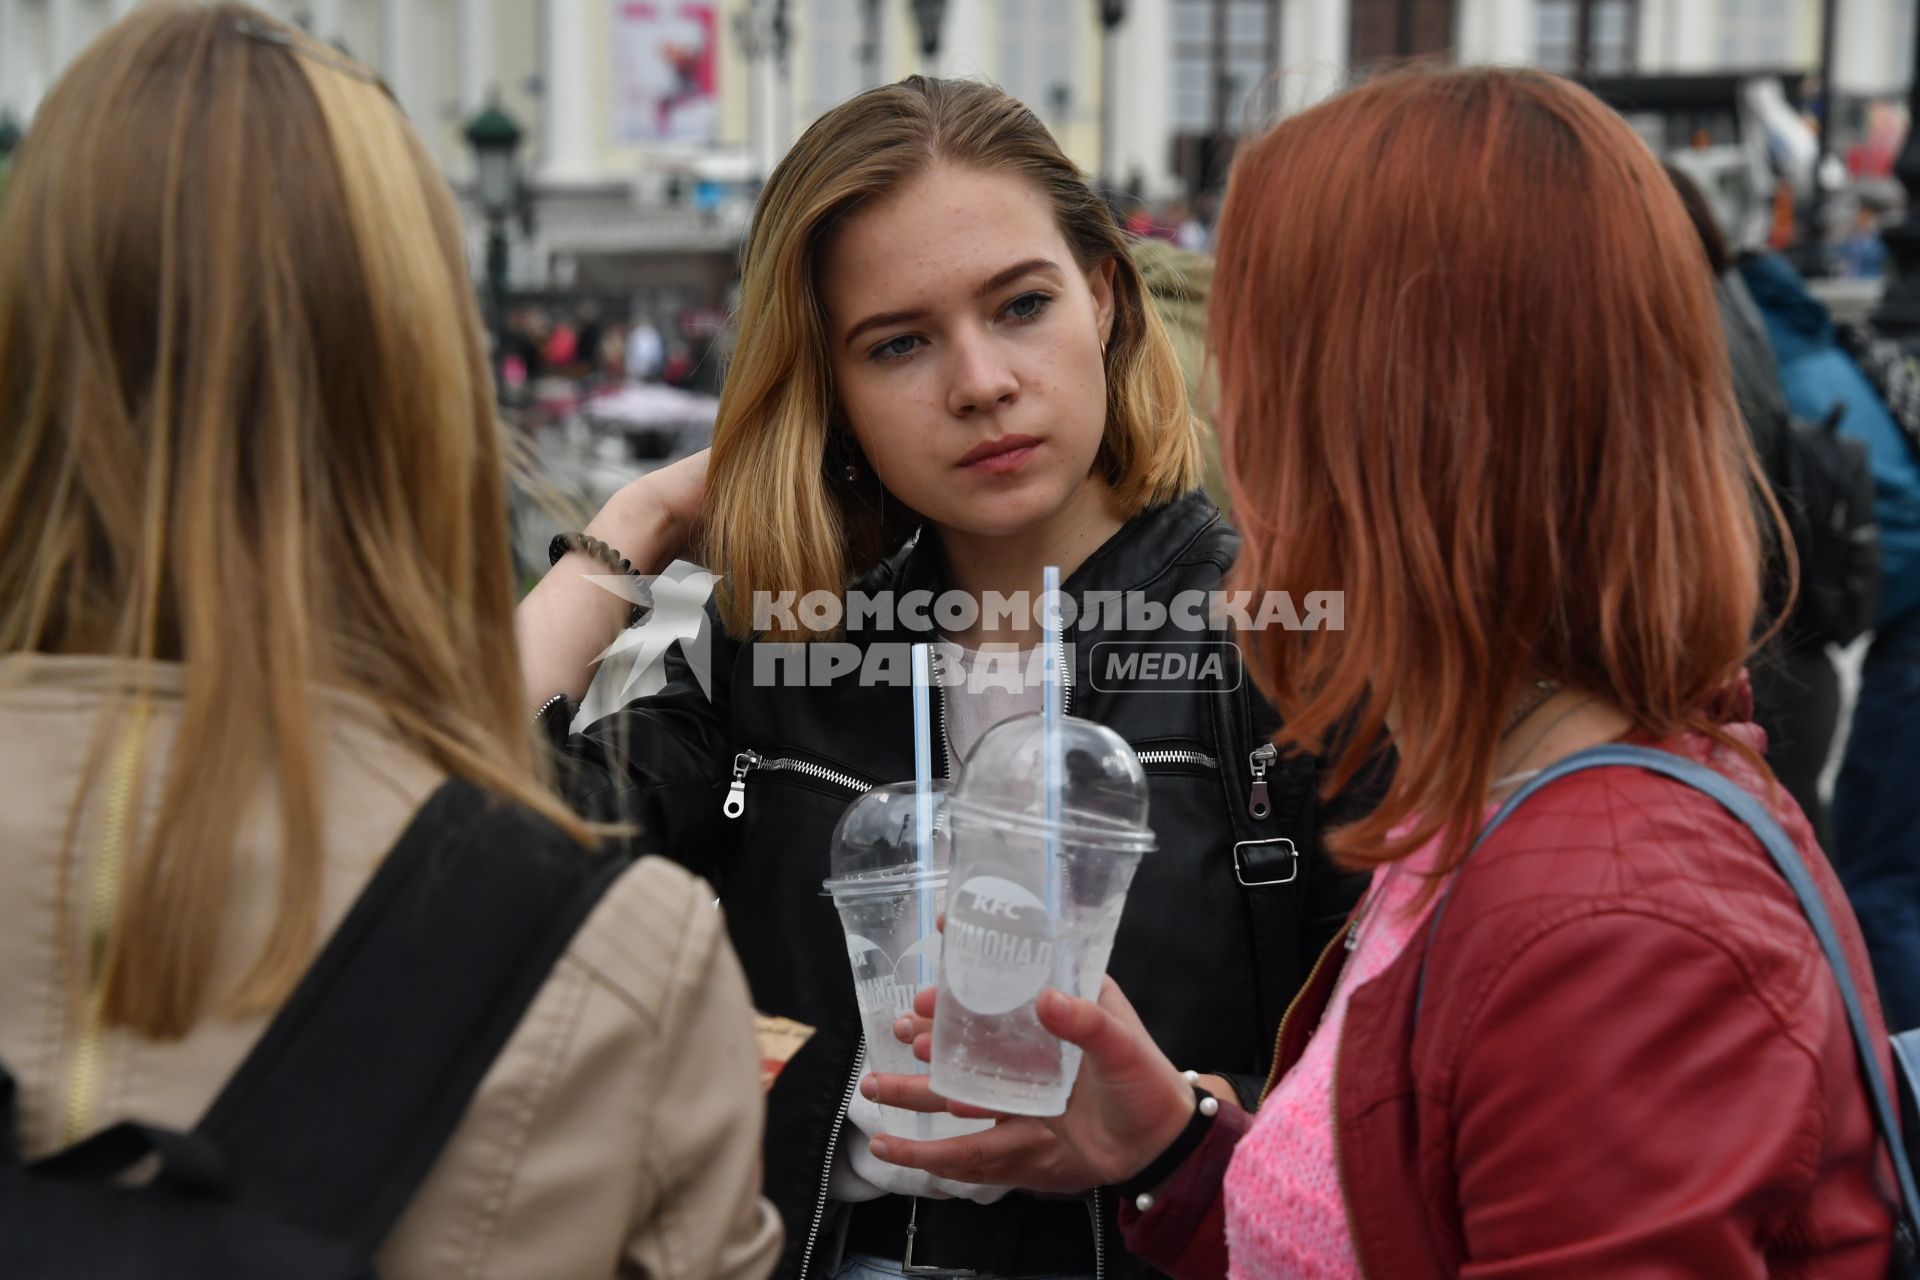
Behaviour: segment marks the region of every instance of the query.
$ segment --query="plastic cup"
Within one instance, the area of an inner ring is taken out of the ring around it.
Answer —
[[[946,807],[952,831],[952,873],[933,1044],[931,1087],[948,1099],[1012,1114],[1047,1116],[1063,1113],[1080,1065],[1080,1051],[1046,1032],[1037,1019],[1036,998],[1048,987],[1093,999],[1099,992],[1133,873],[1155,841],[1146,821],[1146,778],[1126,741],[1103,726],[1065,716],[1060,723],[1061,788],[1052,810],[1044,794],[1042,717],[1030,715],[1003,722],[982,737],[967,765],[964,783]]]
[[[823,885],[841,915],[871,1069],[892,1074],[921,1075],[929,1070],[893,1034],[894,1022],[910,1012],[919,990],[937,981],[942,942],[934,924],[946,901],[948,848],[944,786],[936,788],[934,857],[930,866],[918,860],[915,836],[916,796],[912,782],[876,788],[854,802],[837,826],[829,854],[834,874]],[[881,1107],[882,1125],[888,1134],[925,1140],[981,1131],[992,1122]]]

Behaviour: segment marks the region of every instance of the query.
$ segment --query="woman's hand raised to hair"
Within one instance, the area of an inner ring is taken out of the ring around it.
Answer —
[[[1050,991],[1042,994],[1036,1007],[1043,1028],[1085,1052],[1065,1114],[1051,1118],[1012,1117],[948,1102],[932,1092],[926,1077],[875,1074],[862,1081],[861,1090],[878,1103],[914,1110],[999,1119],[993,1130],[926,1143],[888,1136],[872,1140],[875,1157],[958,1181],[1016,1186],[1042,1192],[1073,1193],[1131,1178],[1169,1147],[1192,1117],[1195,1095],[1182,1075],[1156,1046],[1116,983],[1106,978],[1097,1004]],[[928,988],[915,1001],[919,1020],[911,1028],[916,1057],[930,1059],[931,1038],[926,1029],[936,995]]]
[[[641,573],[656,573],[687,553],[703,515],[710,450],[704,449],[640,476],[617,491],[584,530],[621,551]]]
[[[610,572],[608,567],[578,553],[563,557],[522,601],[515,614],[525,690],[536,707],[556,693],[580,700],[591,683],[597,659],[626,624],[632,603],[587,579]],[[616,492],[583,531],[618,551],[640,574],[655,575],[690,548],[704,508],[709,451],[703,450],[639,477]]]

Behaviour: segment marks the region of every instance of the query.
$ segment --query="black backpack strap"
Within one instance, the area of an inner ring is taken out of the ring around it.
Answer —
[[[464,1114],[475,1090],[590,909],[627,863],[585,851],[533,815],[457,779],[444,784],[422,807],[263,1037],[219,1095],[196,1130],[220,1147],[239,1202],[372,1253],[401,1213]]]

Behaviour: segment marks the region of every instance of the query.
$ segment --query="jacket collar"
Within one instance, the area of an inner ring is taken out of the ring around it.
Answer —
[[[1177,499],[1136,514],[1094,552],[1062,583],[1062,589],[1076,593],[1137,590],[1163,575],[1201,534],[1222,524],[1220,513],[1203,490],[1196,489]],[[937,592],[946,587],[945,571],[937,541],[924,526],[897,553],[857,585],[863,589],[906,591],[925,590]]]

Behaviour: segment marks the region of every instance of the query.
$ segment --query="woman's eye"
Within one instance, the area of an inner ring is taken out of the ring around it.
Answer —
[[[1037,318],[1047,307],[1052,300],[1049,294],[1035,292],[1019,296],[1008,303],[1004,313],[1009,317],[1018,320],[1029,320]]]
[[[873,358],[880,360],[895,360],[902,359],[911,354],[921,340],[913,335],[902,335],[879,345],[871,353]]]

